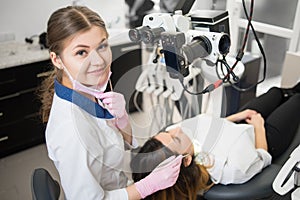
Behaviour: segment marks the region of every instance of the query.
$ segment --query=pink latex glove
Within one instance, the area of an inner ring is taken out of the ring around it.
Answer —
[[[162,190],[172,186],[175,184],[179,175],[181,163],[182,161],[182,155],[180,155],[175,158],[175,156],[170,157],[164,161],[151,172],[148,176],[141,180],[135,183],[135,186],[141,196],[141,198],[145,198],[145,197],[154,193],[160,190]]]
[[[115,92],[107,92],[98,95],[98,98],[102,100],[102,102],[111,114],[116,117],[116,123],[117,127],[121,129],[125,128],[128,123],[128,116],[125,108],[126,102],[124,97],[122,94]]]

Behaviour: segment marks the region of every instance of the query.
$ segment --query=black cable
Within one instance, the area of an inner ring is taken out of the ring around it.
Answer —
[[[248,16],[248,13],[246,7],[245,2],[246,1],[242,0],[243,4],[243,8],[246,16],[246,18],[248,21],[248,22],[245,35],[244,34],[244,39],[243,44],[241,50],[243,52],[244,52],[246,45],[249,35],[249,32],[251,24],[253,13],[254,4],[254,0],[251,0],[250,7],[250,16]]]
[[[234,81],[237,82],[239,81],[239,77],[235,75],[235,74],[232,70],[232,69],[227,62],[225,58],[225,57],[221,60],[217,60],[216,67],[216,73],[218,77],[218,78],[223,80],[223,83],[225,83],[230,81],[230,75],[232,75]],[[218,63],[222,64],[221,65],[221,70],[224,77],[222,79],[220,76],[218,70]],[[223,69],[223,64],[226,68],[227,72],[226,76]]]
[[[265,80],[266,74],[266,56],[262,46],[259,40],[255,30],[251,22],[252,20],[254,4],[254,0],[251,0],[250,7],[250,15],[248,15],[248,12],[246,8],[245,2],[246,1],[242,0],[244,12],[248,22],[245,34],[244,35],[243,43],[241,48],[240,48],[236,57],[236,60],[232,67],[230,67],[225,59],[225,55],[222,60],[218,59],[216,64],[216,68],[219,61],[221,64],[221,68],[224,76],[222,79],[219,75],[216,69],[217,75],[220,79],[214,83],[209,85],[205,89],[200,92],[193,92],[189,91],[183,83],[183,78],[179,79],[182,86],[186,92],[193,95],[197,95],[202,94],[213,91],[215,89],[224,83],[227,82],[235,89],[242,92],[248,91],[252,89]],[[235,85],[230,80],[230,75],[232,75],[234,79],[238,80],[238,78],[234,73],[233,71],[237,64],[237,63],[241,61],[243,56],[244,56],[244,52],[249,35],[250,26],[253,33],[256,41],[259,47],[260,51],[263,56],[264,67],[263,76],[262,80],[259,81],[255,84],[247,88],[240,88]],[[222,70],[224,64],[227,70],[227,74],[225,76],[223,69]]]
[[[236,57],[236,61],[235,62],[231,68],[230,73],[229,73],[222,79],[224,80],[228,79],[229,82],[230,76],[229,78],[231,71],[232,73],[235,67],[236,67],[237,63],[241,61],[244,54],[244,49],[245,49],[249,34],[249,30],[251,25],[252,16],[253,14],[254,0],[251,0],[250,11],[250,16],[248,16],[248,14],[244,2],[245,4],[244,0],[243,1],[243,6],[247,20],[248,20],[248,22],[244,36],[242,47],[240,48]]]
[[[228,65],[224,57],[223,60],[218,60],[217,63],[221,61],[221,68],[224,76],[223,81],[224,82],[229,82],[232,87],[238,91],[243,92],[248,91],[252,89],[265,80],[266,74],[266,57],[262,46],[259,40],[255,30],[251,22],[252,20],[254,2],[253,0],[251,1],[250,10],[250,16],[248,16],[248,13],[246,9],[245,1],[243,0],[243,6],[246,17],[248,21],[248,23],[244,37],[243,44],[236,57],[236,61],[229,71]],[[245,49],[249,34],[249,30],[250,26],[252,30],[256,41],[263,56],[264,65],[263,78],[255,84],[247,88],[242,88],[238,87],[231,82],[230,79],[230,73],[233,77],[235,82],[237,82],[238,78],[234,73],[233,70],[236,66],[239,61],[241,61],[242,58],[244,54],[244,49]],[[223,68],[223,64],[226,66],[227,70],[227,75],[224,75]],[[218,70],[216,69],[217,76],[221,79],[221,78],[218,73]]]
[[[245,15],[248,21],[248,26],[249,24],[253,32],[254,37],[258,45],[260,51],[263,57],[263,61],[264,65],[263,70],[263,75],[262,79],[255,84],[247,88],[242,88],[238,87],[232,83],[229,79],[229,82],[233,88],[237,90],[238,91],[243,92],[248,91],[256,87],[256,86],[264,81],[266,77],[266,67],[267,69],[266,62],[266,56],[263,48],[261,44],[254,28],[251,22],[252,18],[252,16],[249,17],[248,14],[246,7],[245,2],[246,1],[242,0],[244,12],[245,12]],[[251,12],[253,9],[253,1],[255,0],[251,0]],[[243,45],[244,47],[242,48],[245,48],[245,46]]]
[[[212,91],[221,85],[224,82],[221,79],[212,84],[209,85],[204,89],[200,92],[193,92],[189,91],[185,85],[184,86],[183,80],[183,76],[179,76],[179,81],[181,84],[185,92],[186,92],[192,95],[198,95],[207,93]]]
[[[207,92],[209,92],[205,90],[205,89],[199,92],[192,92],[188,90],[186,86],[185,86],[183,82],[184,80],[183,81],[183,76],[180,76],[179,74],[178,79],[179,77],[179,82],[180,82],[185,92],[186,92],[192,95],[198,95],[203,94]]]

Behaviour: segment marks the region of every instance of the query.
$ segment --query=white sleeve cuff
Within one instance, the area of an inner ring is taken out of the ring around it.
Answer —
[[[139,147],[138,141],[135,139],[136,138],[132,136],[132,144],[130,144],[126,141],[124,141],[125,145],[125,149],[127,150],[136,149],[138,147]]]
[[[265,167],[271,164],[272,160],[272,156],[265,150],[260,148],[257,149],[258,154],[264,162],[264,166],[262,167]]]

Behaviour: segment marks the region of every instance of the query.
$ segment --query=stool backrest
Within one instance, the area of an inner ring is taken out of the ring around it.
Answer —
[[[37,168],[39,169],[35,169],[32,175],[31,183],[31,187],[33,200],[57,200],[59,199],[60,191],[60,186],[58,182],[52,178],[52,177],[46,169],[42,168]]]

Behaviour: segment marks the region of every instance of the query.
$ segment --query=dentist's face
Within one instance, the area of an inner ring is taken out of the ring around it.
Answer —
[[[112,60],[111,50],[108,44],[106,32],[102,29],[98,27],[93,26],[90,30],[83,32],[77,34],[69,40],[65,42],[61,57],[63,63],[73,78],[74,79],[87,86],[96,88],[105,84],[108,78],[110,71],[110,67]],[[72,84],[69,79],[65,74],[63,80],[64,85],[68,86],[72,89]]]

